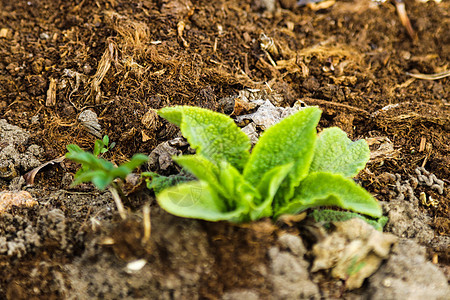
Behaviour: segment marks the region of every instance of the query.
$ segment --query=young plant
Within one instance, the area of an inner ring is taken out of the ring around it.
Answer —
[[[370,152],[366,142],[362,140],[352,142],[342,130],[335,127],[326,129],[317,137],[316,128],[322,112],[316,107],[308,107],[288,117],[265,131],[250,154],[250,140],[237,126],[232,119],[222,114],[195,107],[177,106],[160,109],[159,115],[180,127],[182,134],[186,137],[192,148],[196,149],[196,154],[173,157],[176,162],[197,177],[198,181],[187,182],[168,188],[157,194],[157,200],[162,208],[177,216],[202,219],[211,221],[228,220],[234,222],[244,222],[267,217],[277,218],[283,214],[295,214],[310,208],[321,206],[336,206],[376,218],[380,217],[382,212],[379,204],[370,194],[352,180],[368,161]]]
[[[114,142],[110,144],[109,143],[109,136],[107,135],[105,135],[102,140],[99,139],[95,141],[94,147],[93,154],[98,157],[103,154],[107,152],[112,149],[115,145],[115,143]]]
[[[96,140],[94,148],[94,154],[83,150],[77,145],[71,144],[67,146],[68,153],[66,154],[66,158],[82,165],[75,175],[72,186],[74,186],[84,182],[92,182],[99,190],[109,189],[114,199],[120,215],[124,219],[126,216],[121,199],[121,197],[125,197],[119,186],[115,181],[117,179],[123,179],[135,169],[148,160],[148,156],[141,154],[135,154],[130,161],[117,167],[113,163],[97,156],[106,152],[113,147],[113,144],[108,147],[109,143],[109,139],[106,135],[102,140]]]

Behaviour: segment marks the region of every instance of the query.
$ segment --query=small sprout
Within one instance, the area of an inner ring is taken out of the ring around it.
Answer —
[[[124,180],[128,174],[148,160],[148,156],[141,154],[135,154],[130,161],[123,164],[117,167],[111,162],[99,157],[100,155],[105,153],[111,149],[114,145],[113,142],[110,146],[108,136],[104,136],[102,140],[96,140],[94,148],[94,152],[92,153],[82,150],[79,146],[72,144],[68,145],[67,148],[69,152],[66,154],[66,158],[82,165],[81,169],[76,172],[72,186],[74,186],[84,182],[92,182],[98,189],[103,190],[107,187],[112,194],[119,212],[124,220],[126,216],[121,199],[122,198],[126,198],[120,187],[115,181],[117,179]]]
[[[102,140],[97,140],[95,141],[93,154],[98,157],[99,156],[107,152],[112,149],[115,145],[114,141],[110,146],[109,143],[109,137],[106,135],[105,135]]]

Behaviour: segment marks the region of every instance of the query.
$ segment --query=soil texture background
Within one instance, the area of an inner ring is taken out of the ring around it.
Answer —
[[[233,117],[246,113],[237,107],[244,93],[259,93],[281,107],[317,105],[324,111],[318,129],[337,125],[354,140],[364,138],[369,142],[373,156],[356,180],[383,203],[384,212],[391,218],[385,229],[403,239],[393,251],[393,258],[413,241],[422,245],[424,264],[433,262],[433,270],[450,278],[450,105],[449,98],[450,76],[432,80],[420,79],[418,74],[437,74],[450,70],[450,2],[406,0],[404,4],[415,34],[410,34],[402,24],[395,1],[379,2],[366,0],[328,1],[302,6],[292,0],[206,1],[183,0],[133,1],[114,0],[82,1],[0,1],[0,190],[5,193],[21,190],[28,192],[37,205],[16,205],[0,211],[0,299],[86,299],[90,298],[193,299],[264,299],[364,297],[385,298],[396,294],[381,294],[376,275],[355,291],[347,291],[344,281],[334,279],[326,272],[309,274],[310,248],[318,240],[310,220],[281,224],[265,220],[252,224],[234,225],[176,218],[159,209],[152,192],[138,188],[130,194],[129,219],[121,221],[109,193],[99,191],[89,184],[69,187],[78,166],[70,161],[59,160],[38,171],[32,186],[27,186],[23,176],[35,167],[65,155],[68,143],[91,149],[97,137],[88,130],[95,120],[101,127],[97,134],[108,136],[117,144],[105,157],[119,165],[136,153],[151,154],[159,146],[180,136],[178,128],[155,115],[154,109],[180,104],[198,106],[229,114]],[[175,165],[148,164],[141,168],[169,175],[180,171]],[[144,237],[143,205],[151,206],[152,233],[149,240]],[[296,273],[278,287],[284,265],[292,265]],[[144,260],[147,264],[137,273],[129,269],[129,262]],[[389,259],[382,270],[385,277],[396,270],[386,267],[396,259]],[[95,112],[94,121],[82,121],[86,111]],[[289,261],[302,258],[298,265]],[[187,151],[185,145],[176,151]]]

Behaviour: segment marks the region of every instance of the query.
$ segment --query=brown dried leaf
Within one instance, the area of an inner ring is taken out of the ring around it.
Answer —
[[[23,176],[27,184],[28,185],[32,185],[34,184],[34,180],[36,175],[40,170],[48,165],[52,165],[56,163],[60,163],[64,161],[65,160],[65,156],[62,156],[47,162],[39,166],[28,172]]]

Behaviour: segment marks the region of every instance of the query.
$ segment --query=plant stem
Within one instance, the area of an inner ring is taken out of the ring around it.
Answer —
[[[131,203],[129,199],[125,194],[120,187],[120,185],[116,182],[115,181],[110,184],[116,189],[121,200],[123,200],[124,203],[129,206],[131,205]]]
[[[126,213],[120,197],[117,189],[113,186],[109,186],[108,188],[111,193],[117,207],[119,213],[122,219],[125,220],[126,218]]]
[[[150,206],[148,203],[144,205],[143,210],[143,219],[144,231],[144,235],[142,241],[144,244],[147,243],[150,238],[151,233],[151,229],[150,210]]]

